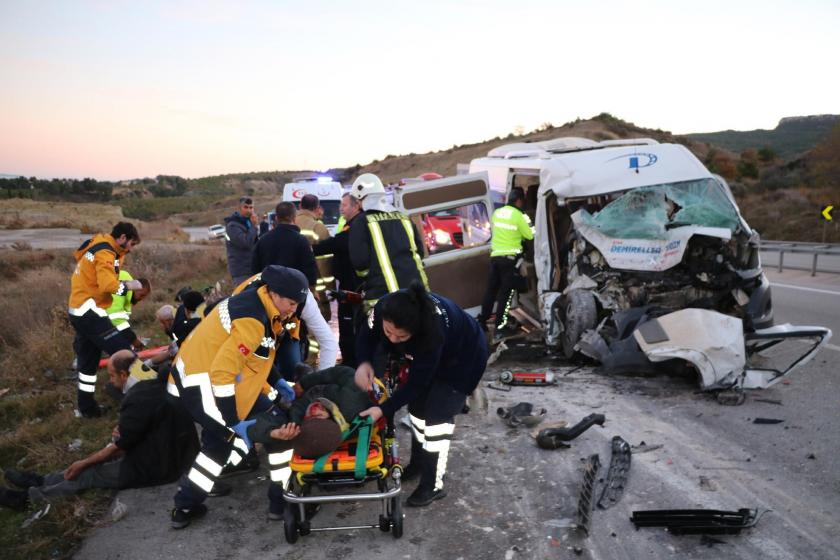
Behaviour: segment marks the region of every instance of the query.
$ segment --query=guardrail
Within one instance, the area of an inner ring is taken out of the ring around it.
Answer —
[[[840,268],[834,269],[818,269],[818,260],[820,256],[836,257],[840,257],[840,244],[832,244],[801,242],[794,242],[770,240],[761,240],[760,252],[774,252],[779,254],[779,259],[777,265],[778,272],[782,272],[785,268],[784,259],[785,254],[801,254],[812,255],[811,266],[807,267],[792,265],[788,265],[787,268],[795,270],[810,270],[811,276],[815,276],[817,272],[830,273],[840,273]]]

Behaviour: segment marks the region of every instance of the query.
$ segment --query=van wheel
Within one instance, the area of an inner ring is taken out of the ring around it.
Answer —
[[[574,347],[584,332],[595,327],[597,319],[597,308],[594,295],[589,291],[577,289],[568,293],[565,299],[564,330],[562,334],[562,346],[565,357],[569,359],[575,355]]]

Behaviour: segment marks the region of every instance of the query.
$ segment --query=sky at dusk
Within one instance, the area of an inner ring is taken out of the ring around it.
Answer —
[[[236,172],[339,167],[380,159],[389,154],[419,153],[506,135],[521,125],[527,132],[545,122],[560,124],[606,111],[638,125],[680,133],[774,127],[782,116],[840,113],[840,1],[579,2],[567,0],[374,2],[222,2],[0,1],[0,172],[42,177],[86,177],[121,179],[170,174],[194,177]]]

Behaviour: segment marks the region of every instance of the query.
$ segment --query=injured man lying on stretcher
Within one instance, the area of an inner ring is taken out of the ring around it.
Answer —
[[[248,435],[252,442],[267,443],[278,443],[281,428],[290,422],[301,426],[300,434],[288,442],[297,454],[306,459],[315,459],[336,449],[340,445],[342,432],[346,430],[351,420],[361,411],[371,406],[371,400],[368,393],[358,388],[354,380],[355,370],[345,366],[338,366],[317,372],[310,373],[301,378],[295,386],[296,398],[288,411],[276,408],[254,416],[255,423],[248,428]]]

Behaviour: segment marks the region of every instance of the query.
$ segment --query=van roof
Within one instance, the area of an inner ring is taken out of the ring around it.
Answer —
[[[338,182],[330,180],[311,181],[307,180],[290,183],[285,183],[283,191],[283,201],[297,201],[307,194],[312,194],[323,200],[340,200],[343,193],[342,185]]]

